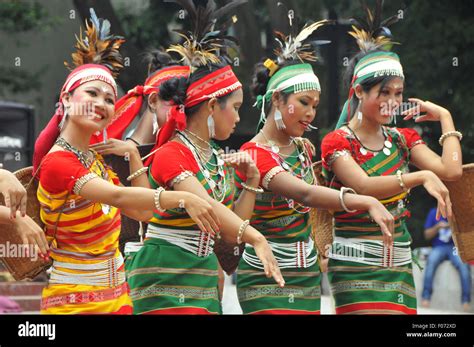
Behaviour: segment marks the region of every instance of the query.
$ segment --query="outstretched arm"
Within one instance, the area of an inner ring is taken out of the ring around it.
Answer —
[[[236,214],[217,201],[211,198],[205,189],[195,177],[191,176],[174,185],[173,189],[176,191],[184,191],[195,194],[208,202],[220,220],[222,221],[220,229],[214,229],[220,231],[224,240],[232,244],[236,242],[239,230],[243,222]],[[248,226],[242,236],[242,242],[251,244],[254,248],[263,265],[267,277],[273,277],[280,286],[284,287],[284,281],[279,268],[268,243],[263,235],[251,226]]]

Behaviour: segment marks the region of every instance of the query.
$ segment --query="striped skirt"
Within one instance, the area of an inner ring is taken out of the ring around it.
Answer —
[[[244,314],[300,314],[304,315],[309,314],[320,314],[320,300],[321,294],[320,283],[321,279],[318,262],[306,268],[291,268],[280,269],[285,280],[285,287],[281,288],[277,285],[273,278],[267,278],[263,270],[251,266],[243,259],[241,258],[237,272],[237,290],[239,302]],[[247,247],[245,251],[255,255],[254,250]],[[315,256],[317,251],[313,250],[311,256]]]
[[[403,266],[383,267],[364,264],[352,261],[329,259],[328,268],[332,294],[335,300],[336,310],[336,314],[417,314],[417,307],[416,294],[411,263]],[[395,241],[404,242],[409,241],[409,234],[406,232]]]
[[[138,252],[128,255],[125,262],[126,266],[127,280],[130,287],[130,294],[133,304],[134,314],[221,314],[221,309],[218,294],[218,261],[214,254],[205,257],[201,257],[161,239],[151,238],[145,241],[143,246]]]

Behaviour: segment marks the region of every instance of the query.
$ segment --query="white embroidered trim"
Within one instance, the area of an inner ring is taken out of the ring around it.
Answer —
[[[171,188],[176,184],[181,182],[187,178],[190,177],[194,176],[193,172],[187,170],[181,173],[172,180],[170,184],[170,188]]]

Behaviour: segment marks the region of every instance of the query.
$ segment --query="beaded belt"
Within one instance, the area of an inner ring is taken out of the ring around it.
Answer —
[[[146,238],[154,238],[164,240],[170,243],[188,251],[200,257],[206,257],[213,253],[214,240],[206,233],[199,230],[185,230],[171,229],[154,226],[153,224],[149,224],[147,229]]]
[[[125,272],[117,270],[122,267],[124,262],[122,255],[119,252],[118,256],[109,258],[100,262],[91,264],[85,263],[72,263],[68,262],[54,261],[51,270],[49,284],[71,284],[99,286],[115,287],[121,285],[125,282]],[[77,271],[73,273],[72,272],[60,270],[61,269]]]
[[[329,258],[337,260],[350,261],[374,266],[385,267],[403,266],[412,263],[412,257],[410,245],[412,241],[400,242],[395,241],[391,247],[385,247],[382,240],[375,240],[355,238],[349,238],[335,237],[332,246],[329,250]]]
[[[129,293],[129,288],[126,282],[118,287],[95,291],[80,292],[74,293],[43,298],[41,304],[41,310],[47,310],[48,308],[70,304],[84,304],[94,302],[100,302],[117,299],[124,294]]]
[[[317,261],[317,254],[310,256],[314,249],[314,243],[312,239],[309,239],[308,242],[301,241],[292,243],[277,243],[269,241],[268,242],[281,269],[288,268],[307,268],[313,266]],[[246,250],[254,248],[250,245],[248,243],[242,256],[243,260],[249,265],[255,268],[262,269],[264,268],[260,260],[256,255],[251,254]]]

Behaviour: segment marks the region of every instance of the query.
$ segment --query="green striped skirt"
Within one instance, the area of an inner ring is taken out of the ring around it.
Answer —
[[[406,265],[390,267],[384,267],[364,264],[353,261],[330,259],[328,264],[329,278],[332,294],[335,300],[336,310],[336,314],[416,314],[417,302],[411,263]],[[410,236],[407,231],[394,241],[401,242],[405,242],[410,241]],[[361,255],[370,259],[371,256],[363,252]]]
[[[285,282],[285,287],[281,288],[277,285],[273,278],[267,278],[263,270],[251,266],[243,259],[241,258],[237,272],[237,290],[239,302],[244,314],[320,314],[320,300],[321,294],[320,283],[321,279],[318,262],[306,268],[287,268],[281,269]],[[247,247],[246,252],[255,255],[253,248]],[[315,256],[317,251],[313,250],[311,256]]]
[[[213,253],[205,257],[201,257],[161,239],[152,238],[146,240],[143,247],[137,252],[127,255],[125,263],[127,278],[130,288],[130,294],[133,304],[134,314],[221,314],[221,309],[218,294],[218,262],[216,257]]]

